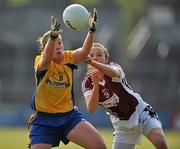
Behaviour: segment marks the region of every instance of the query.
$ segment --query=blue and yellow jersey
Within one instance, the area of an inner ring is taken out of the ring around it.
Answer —
[[[63,61],[59,64],[52,62],[47,70],[40,73],[37,73],[37,68],[39,63],[42,58],[42,55],[37,56],[35,60],[35,66],[34,64],[35,72],[35,76],[37,88],[32,98],[32,109],[40,112],[53,113],[62,113],[67,112],[73,109],[74,105],[73,86],[73,69],[77,66],[74,64],[73,51],[64,51]]]

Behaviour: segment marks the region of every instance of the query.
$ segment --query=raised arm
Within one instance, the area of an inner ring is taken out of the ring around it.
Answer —
[[[51,28],[49,32],[49,37],[45,46],[42,52],[42,59],[39,63],[38,67],[38,71],[40,71],[48,69],[48,67],[52,61],[53,60],[54,52],[54,48],[55,42],[58,37],[61,32],[62,34],[62,30],[60,30],[60,25],[57,20],[53,17],[51,17]]]
[[[120,70],[115,68],[116,67],[111,67],[108,65],[102,63],[96,62],[98,61],[92,60],[89,56],[83,61],[86,63],[96,68],[102,73],[110,77],[120,77],[121,73]]]
[[[84,60],[90,52],[91,49],[93,44],[94,38],[94,34],[96,29],[98,16],[97,15],[97,11],[94,7],[93,12],[92,16],[90,13],[89,17],[88,28],[89,26],[89,31],[87,35],[83,44],[82,48],[80,48],[76,50],[75,49],[74,55],[75,63],[78,63]]]
[[[113,68],[108,65],[94,61],[95,60],[92,60],[91,65],[96,68],[101,72],[106,75],[110,77],[120,77],[120,71],[117,69]]]

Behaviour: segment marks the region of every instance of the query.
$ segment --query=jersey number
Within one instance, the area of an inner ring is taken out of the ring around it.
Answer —
[[[108,92],[104,92],[104,96],[107,98],[109,98],[110,97]]]
[[[59,80],[62,81],[63,81],[63,75],[59,75]]]

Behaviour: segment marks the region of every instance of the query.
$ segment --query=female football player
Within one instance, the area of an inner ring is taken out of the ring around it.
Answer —
[[[89,112],[94,113],[99,105],[110,115],[110,119],[113,125],[114,129],[113,149],[134,149],[136,144],[140,144],[140,138],[141,134],[145,135],[152,143],[157,149],[167,149],[167,146],[161,124],[156,113],[149,104],[143,101],[143,100],[139,94],[133,92],[132,88],[130,86],[126,81],[125,74],[119,64],[109,61],[109,55],[107,49],[102,45],[98,43],[94,43],[90,53],[84,62],[88,64],[88,70],[86,75],[82,83],[82,89],[86,102],[87,108]]]
[[[89,31],[82,47],[76,50],[70,51],[71,50],[63,51],[63,43],[61,35],[60,25],[56,19],[52,16],[51,26],[51,30],[47,32],[41,37],[38,40],[40,47],[40,54],[35,58],[35,62],[34,69],[35,67],[36,90],[32,98],[32,102],[31,106],[35,113],[31,117],[29,121],[30,135],[30,143],[29,147],[33,149],[49,149],[56,146],[59,146],[60,141],[67,145],[69,141],[71,141],[85,148],[90,149],[104,149],[106,148],[105,144],[103,140],[100,136],[97,131],[84,117],[78,110],[74,105],[73,82],[73,70],[76,69],[76,64],[84,60],[91,50],[94,38],[94,33],[96,29],[97,19],[97,13],[95,8],[93,14],[89,19]]]

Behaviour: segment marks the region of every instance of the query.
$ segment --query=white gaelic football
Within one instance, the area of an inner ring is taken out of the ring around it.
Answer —
[[[89,17],[87,9],[83,6],[79,4],[72,4],[67,7],[66,8],[63,13],[63,21],[66,27],[72,30],[76,31],[81,30],[87,26],[88,22],[88,15]]]

